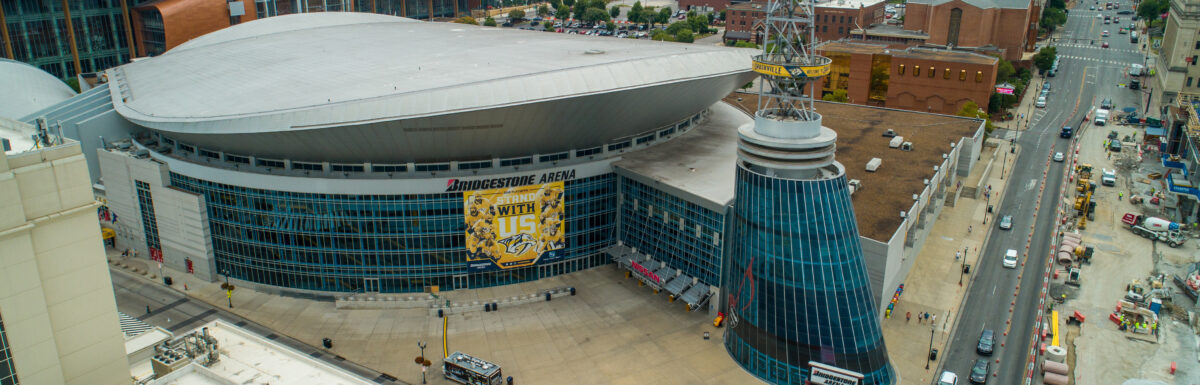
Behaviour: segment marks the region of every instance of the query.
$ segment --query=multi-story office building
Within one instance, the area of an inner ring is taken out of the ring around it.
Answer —
[[[1176,104],[1179,100],[1190,101],[1200,101],[1200,27],[1200,2],[1189,0],[1172,0],[1170,5],[1160,49],[1155,65],[1155,82],[1151,91],[1152,105],[1165,107]],[[1143,37],[1142,42],[1150,41]]]
[[[894,48],[881,44],[844,41],[831,41],[819,44],[814,50],[833,60],[831,72],[821,86],[822,93],[830,93],[835,90],[846,90],[851,103],[955,115],[968,101],[986,109],[995,86],[998,58],[973,52],[912,47]]]
[[[11,59],[31,64],[61,79],[74,78],[76,74],[100,71],[132,60],[130,26],[126,14],[132,0],[101,0],[79,1],[45,0],[0,0],[0,57]]]
[[[0,155],[0,268],[4,283],[0,288],[0,384],[39,385],[120,385],[129,383],[129,372],[105,255],[101,241],[101,230],[96,220],[97,207],[78,142],[59,142],[52,138],[37,149],[28,151],[30,142],[22,143]],[[26,141],[35,130],[29,125],[0,117],[0,136],[12,142]],[[3,92],[20,92],[5,86]]]
[[[849,37],[854,30],[885,22],[885,1],[881,0],[828,0],[815,3],[813,23],[817,40],[822,41],[838,40]],[[766,1],[756,2],[734,3],[726,7],[726,40],[746,40],[760,43],[764,27],[762,23]]]

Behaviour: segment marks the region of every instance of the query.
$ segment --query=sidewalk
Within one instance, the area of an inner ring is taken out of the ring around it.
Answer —
[[[972,266],[971,275],[977,271],[980,249],[995,226],[996,215],[986,213],[988,201],[982,195],[978,200],[963,196],[954,207],[944,207],[905,281],[905,290],[896,306],[892,317],[881,322],[892,362],[905,384],[928,384],[933,381],[936,369],[944,356],[939,354],[938,361],[930,362],[930,369],[925,369],[930,341],[930,328],[933,327],[933,348],[942,352],[951,334],[972,275],[962,276],[963,286],[959,284],[962,261],[955,259],[955,253],[967,250],[965,263]],[[984,184],[992,186],[991,204],[995,205],[1002,200],[1008,178],[1001,179],[1000,169],[995,169]],[[979,179],[987,164],[979,164],[965,180]],[[1007,152],[1011,148],[1007,141],[993,139],[988,143],[997,143],[997,151]],[[928,312],[936,316],[936,323],[918,321],[917,314]],[[1008,154],[1005,175],[1011,174],[1016,157]],[[998,167],[1006,159],[998,152],[994,167]],[[911,312],[914,320],[906,321],[905,314]]]

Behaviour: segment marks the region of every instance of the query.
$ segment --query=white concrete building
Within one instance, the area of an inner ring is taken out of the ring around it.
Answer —
[[[119,329],[117,312],[97,218],[97,204],[94,200],[86,163],[78,142],[68,142],[29,151],[0,154],[0,383],[27,385],[116,385],[129,383],[128,364],[125,357],[124,340]]]

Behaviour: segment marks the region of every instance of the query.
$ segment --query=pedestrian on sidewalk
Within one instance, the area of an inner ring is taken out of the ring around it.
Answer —
[[[906,313],[906,323],[910,323],[911,321],[911,311],[907,312]]]
[[[956,262],[957,261],[961,258],[961,253],[960,251],[956,251],[955,258]]]
[[[968,234],[971,234],[973,229],[973,226],[968,226]]]
[[[936,326],[936,315],[931,315],[931,324],[935,326]]]

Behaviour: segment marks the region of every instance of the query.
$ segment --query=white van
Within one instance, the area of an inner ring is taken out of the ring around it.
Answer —
[[[1017,266],[1018,256],[1017,251],[1013,249],[1008,249],[1003,259],[1003,266],[1007,268],[1014,268]]]
[[[1097,110],[1096,115],[1094,120],[1094,124],[1098,126],[1102,126],[1106,125],[1107,119],[1109,115],[1109,110],[1103,109],[1099,109],[1101,110]]]

